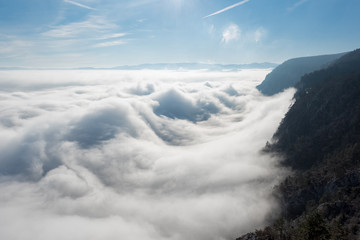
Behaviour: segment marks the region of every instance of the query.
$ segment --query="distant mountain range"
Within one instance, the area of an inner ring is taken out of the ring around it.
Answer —
[[[305,74],[295,86],[297,90],[294,103],[288,112],[274,135],[272,144],[267,144],[264,151],[283,158],[281,165],[292,169],[293,173],[278,185],[274,193],[278,196],[282,209],[280,216],[272,225],[261,230],[241,236],[238,240],[254,240],[271,239],[275,240],[322,239],[348,239],[353,240],[360,239],[360,96],[360,49],[346,54],[334,61],[325,68],[311,73]],[[305,59],[315,63],[316,67],[320,66],[319,61],[311,61],[315,58],[302,58],[300,62],[304,65]],[[330,60],[338,56],[333,55],[322,59]],[[292,68],[297,68],[294,60]]]
[[[257,69],[272,68],[276,67],[278,64],[266,62],[264,63],[238,64],[216,64],[194,63],[169,63],[149,64],[145,64],[134,66],[119,66],[112,69],[129,70],[151,69],[158,70],[166,69],[171,70],[179,70],[184,69],[188,70],[205,69],[214,71],[215,70],[226,70],[233,71],[241,69]]]
[[[273,95],[282,91],[287,88],[294,87],[300,80],[302,76],[308,73],[325,68],[345,54],[346,53],[340,53],[338,54],[326,55],[306,57],[296,58],[288,60],[283,63],[277,67],[270,73],[266,77],[264,81],[259,85],[258,84],[257,89],[265,95]]]
[[[262,69],[275,68],[278,64],[266,62],[262,63],[238,64],[217,64],[195,63],[159,63],[151,64],[131,65],[127,65],[108,68],[83,67],[79,68],[32,68],[10,67],[0,67],[0,70],[61,70],[146,70],[144,69],[153,70],[194,70],[205,69],[209,71],[235,71],[243,69]]]

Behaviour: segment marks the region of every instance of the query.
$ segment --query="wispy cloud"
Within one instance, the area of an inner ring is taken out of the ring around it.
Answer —
[[[113,34],[105,35],[101,37],[98,38],[98,40],[102,40],[111,39],[123,37],[129,34],[127,33],[115,33]]]
[[[246,3],[247,2],[251,1],[249,0],[244,0],[242,1],[237,3],[223,9],[213,13],[202,18],[207,18],[211,16],[217,15],[218,14],[229,10],[233,8],[241,5]]]
[[[296,9],[298,7],[302,5],[307,2],[309,1],[307,0],[299,0],[299,1],[295,3],[292,7],[290,7],[286,10],[291,11],[292,11]]]
[[[132,0],[134,1],[129,1],[128,5],[126,6],[129,8],[135,8],[143,6],[149,4],[160,1],[158,0]]]
[[[76,51],[79,47],[87,49],[90,48],[107,47],[121,45],[127,43],[127,41],[120,39],[130,34],[123,32],[119,32],[116,24],[112,23],[101,17],[97,16],[92,16],[85,20],[80,22],[74,22],[67,24],[63,25],[55,26],[51,30],[41,33],[44,38],[46,47],[48,42],[52,44],[48,48],[55,49],[51,46],[58,46],[59,49],[71,48]]]
[[[261,27],[259,28],[255,31],[253,35],[253,39],[254,39],[256,43],[261,42],[261,40],[265,37],[267,33],[266,29],[265,29]]]
[[[64,2],[77,6],[83,8],[91,10],[96,10],[96,9],[86,5],[73,1],[69,0],[64,0]]]
[[[31,42],[15,38],[13,39],[9,38],[4,41],[0,41],[0,55],[5,54],[5,55],[9,54],[11,55],[15,54],[18,55],[18,54],[23,52],[27,49],[32,46],[32,44]]]
[[[222,36],[222,40],[224,43],[228,43],[234,40],[236,40],[240,38],[241,31],[237,24],[231,24],[223,31]]]
[[[116,41],[111,41],[99,43],[93,46],[96,47],[107,47],[121,45],[126,44],[127,42],[123,40],[114,40]]]
[[[117,27],[115,24],[110,23],[104,19],[100,17],[93,17],[81,22],[75,22],[64,25],[57,26],[53,29],[43,33],[42,35],[47,37],[60,38],[77,38],[82,37],[80,38],[88,37],[86,38],[93,37],[98,37],[99,34],[102,34],[114,29]]]
[[[145,18],[141,18],[143,19],[138,19],[137,21],[138,23],[142,23],[146,21],[148,19]]]

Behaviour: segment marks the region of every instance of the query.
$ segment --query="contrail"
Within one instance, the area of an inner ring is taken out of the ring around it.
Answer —
[[[232,5],[216,12],[211,14],[204,17],[202,18],[207,18],[211,16],[217,15],[218,14],[229,10],[233,8],[243,4],[251,0],[244,0],[240,2]]]
[[[80,3],[69,0],[64,0],[64,2],[65,2],[75,5],[79,7],[88,9],[92,10],[96,10],[97,9],[84,5],[85,4],[80,4]]]
[[[307,2],[309,0],[301,0],[297,2],[291,7],[287,9],[289,10],[287,11],[292,11],[303,4]]]

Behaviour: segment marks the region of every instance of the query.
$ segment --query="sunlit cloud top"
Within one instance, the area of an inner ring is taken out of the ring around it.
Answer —
[[[247,63],[254,62],[280,62],[292,57],[349,51],[358,47],[360,35],[360,21],[358,17],[359,1],[345,0],[281,0],[277,1],[253,0],[231,0],[227,1],[209,0],[127,0],[120,1],[110,0],[56,0],[42,1],[14,0],[1,2],[0,13],[0,67],[82,67],[86,66],[101,67],[163,62]],[[232,35],[228,26],[236,26],[239,34]]]

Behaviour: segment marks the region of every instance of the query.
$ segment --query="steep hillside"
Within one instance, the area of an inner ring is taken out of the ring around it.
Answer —
[[[286,115],[274,136],[274,143],[267,146],[264,150],[271,154],[276,154],[283,157],[283,165],[291,168],[294,174],[286,178],[276,189],[276,193],[282,203],[283,208],[282,217],[271,226],[240,238],[245,239],[360,239],[360,119],[360,50],[356,50],[343,56],[332,64],[328,68],[305,75],[297,86],[296,101]]]
[[[360,65],[360,49],[348,54],[341,58],[325,70],[320,70],[304,76],[301,81],[297,86],[298,91],[295,96],[296,101],[284,118],[274,137],[278,141],[271,148],[286,155],[285,163],[295,169],[308,169],[323,159],[327,155],[342,149],[347,145],[360,142],[360,83],[359,79]]]
[[[302,76],[306,74],[326,67],[337,59],[344,55],[344,53],[339,54],[327,55],[318,56],[306,57],[291,59],[286,61],[277,67],[270,73],[266,77],[264,81],[259,85],[258,84],[257,89],[265,95],[273,95],[282,91],[290,87],[294,87],[300,80]]]

